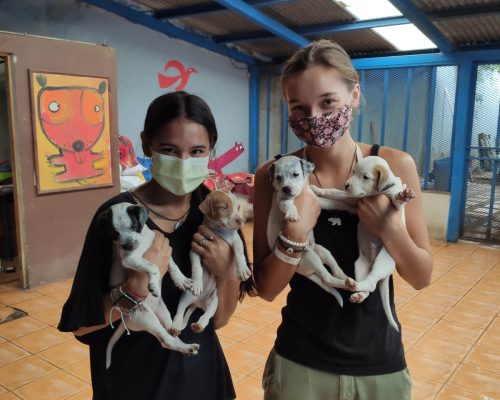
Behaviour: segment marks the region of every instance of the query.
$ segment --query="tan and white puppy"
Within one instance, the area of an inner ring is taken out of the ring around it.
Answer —
[[[273,199],[268,221],[267,236],[269,249],[273,249],[286,220],[291,221],[298,221],[300,217],[293,199],[304,190],[311,190],[308,185],[308,177],[314,169],[314,164],[306,160],[293,156],[285,156],[270,164],[269,173],[275,192]],[[298,273],[310,279],[323,289],[335,297],[341,306],[343,306],[343,300],[336,288],[351,290],[355,283],[353,279],[348,277],[340,268],[334,258],[328,250],[315,242],[312,230],[307,239],[308,244],[305,249],[297,269]],[[330,268],[332,273],[325,268],[324,263]]]
[[[143,302],[127,314],[122,314],[122,323],[118,326],[108,342],[106,353],[106,369],[110,366],[113,347],[126,330],[135,331],[147,331],[156,337],[164,348],[174,350],[193,355],[198,354],[199,344],[186,344],[176,337],[170,335],[168,331],[172,325],[171,315],[161,297],[161,290],[160,273],[158,267],[145,259],[144,254],[154,241],[154,232],[147,227],[148,211],[144,207],[125,202],[121,202],[112,206],[98,216],[98,222],[103,231],[108,232],[113,240],[114,246],[113,262],[110,275],[110,287],[117,287],[126,280],[127,274],[126,269],[130,269],[145,272],[149,277],[149,288],[151,292]],[[170,257],[168,271],[175,285],[185,291],[191,287],[191,280],[184,276],[172,258]]]
[[[355,288],[356,292],[351,295],[350,301],[357,303],[364,301],[369,294],[375,290],[378,282],[380,281],[380,292],[384,311],[390,323],[395,329],[399,330],[391,311],[389,297],[389,279],[395,269],[395,262],[384,246],[380,238],[369,231],[364,224],[360,221],[358,225],[358,231],[357,235],[359,251],[359,256],[355,263],[355,277],[356,281]],[[376,156],[370,156],[360,160],[354,169],[353,174],[346,182],[345,187],[348,194],[354,199],[380,194],[386,194],[395,206],[400,209],[415,196],[412,190],[403,185],[401,179],[393,174],[388,164],[383,158]],[[332,201],[338,202],[339,191],[335,189],[321,189],[313,186],[313,191],[319,196]],[[402,213],[403,223],[405,222],[404,209]]]
[[[251,277],[251,272],[247,265],[244,250],[244,245],[238,231],[244,222],[236,196],[230,192],[219,190],[215,190],[209,194],[199,206],[204,215],[204,225],[227,242],[234,251],[237,278],[244,281]],[[202,332],[217,310],[218,300],[217,294],[216,279],[207,269],[202,267],[200,255],[192,250],[190,254],[192,269],[192,277],[193,284],[191,290],[186,291],[182,294],[172,326],[171,333],[178,336],[185,327],[192,313],[197,307],[205,311],[196,323],[191,323],[191,329],[195,332]]]

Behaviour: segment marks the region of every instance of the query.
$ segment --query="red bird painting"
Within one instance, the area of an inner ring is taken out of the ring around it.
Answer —
[[[170,60],[165,64],[164,68],[164,72],[170,72],[169,76],[158,72],[158,79],[160,88],[165,89],[177,84],[175,88],[176,92],[184,89],[188,82],[192,73],[196,73],[198,72],[195,67],[190,67],[186,69],[180,61],[176,60]]]

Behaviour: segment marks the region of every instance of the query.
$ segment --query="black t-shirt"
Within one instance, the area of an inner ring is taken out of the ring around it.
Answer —
[[[109,327],[76,338],[89,346],[92,383],[94,400],[185,400],[190,399],[218,400],[235,399],[235,394],[228,366],[215,331],[212,319],[203,333],[194,333],[188,328],[183,331],[179,338],[186,343],[197,343],[201,345],[198,356],[189,356],[162,348],[156,338],[149,333],[137,332],[122,335],[113,349],[111,367],[106,371],[105,364],[105,353],[108,341],[114,330]],[[58,329],[67,332],[74,331],[81,327],[104,324],[103,295],[111,289],[109,284],[112,259],[112,243],[110,238],[99,230],[94,216],[87,234],[70,295],[64,306]],[[170,242],[173,258],[185,276],[192,276],[189,255],[192,238],[204,218],[197,206],[208,192],[200,187],[192,195],[191,210],[182,226],[172,233],[164,233]],[[174,286],[168,272],[162,280],[162,297],[170,312],[174,317],[182,291]],[[132,195],[127,192],[119,194],[102,205],[96,215],[113,205],[122,202],[136,203]],[[197,309],[190,318],[190,322],[196,321],[203,311]],[[149,228],[160,230],[149,218],[147,224]]]
[[[393,281],[390,277],[390,298],[391,308],[399,327],[399,332],[390,326],[383,309],[379,287],[360,304],[352,304],[348,299],[352,293],[338,288],[344,301],[343,309],[339,305],[336,299],[304,276],[295,274],[290,283],[291,290],[288,295],[286,305],[282,311],[283,321],[279,328],[275,346],[277,353],[286,358],[306,366],[339,374],[360,376],[377,375],[396,372],[406,368],[403,345],[401,339],[401,327],[397,319],[394,303]],[[329,250],[343,271],[349,276],[354,277],[354,263],[358,257],[357,232],[358,217],[345,212],[322,210],[314,229],[315,241]],[[377,155],[378,146],[373,146],[372,155]]]

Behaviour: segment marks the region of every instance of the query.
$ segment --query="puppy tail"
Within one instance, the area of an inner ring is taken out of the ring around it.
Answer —
[[[116,343],[122,335],[125,330],[125,328],[123,322],[116,328],[116,330],[115,331],[109,340],[106,350],[106,369],[109,369],[111,362],[112,349]]]
[[[381,279],[379,289],[381,297],[383,308],[391,326],[399,332],[399,328],[393,316],[390,304],[389,291],[389,277]]]
[[[330,292],[335,298],[338,302],[341,308],[342,306],[343,308],[343,299],[340,294],[339,291],[332,287]]]

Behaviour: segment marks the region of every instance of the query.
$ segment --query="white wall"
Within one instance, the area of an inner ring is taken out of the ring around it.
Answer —
[[[199,72],[192,75],[188,84],[184,90],[200,96],[206,100],[212,109],[218,126],[219,138],[217,153],[221,154],[233,146],[235,141],[242,141],[246,151],[223,171],[225,172],[248,171],[249,101],[248,75],[245,66],[219,55],[179,40],[169,38],[162,34],[131,22],[95,7],[83,4],[76,0],[0,0],[0,30],[5,31],[31,34],[112,46],[117,50],[119,133],[130,138],[138,154],[142,154],[139,137],[142,128],[147,107],[152,99],[170,89],[159,89],[157,74],[163,72],[163,67],[168,60],[177,59],[187,67],[195,67]]]

